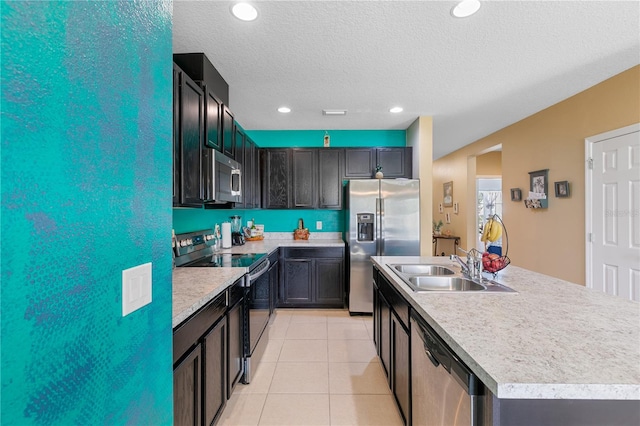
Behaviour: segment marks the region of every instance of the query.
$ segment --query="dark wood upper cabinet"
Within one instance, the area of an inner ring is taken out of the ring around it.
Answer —
[[[190,78],[182,72],[180,87],[179,104],[179,127],[180,189],[180,206],[200,206],[203,202],[203,146],[204,94],[198,85]]]
[[[342,185],[344,173],[344,162],[345,149],[319,149],[318,154],[318,203],[317,207],[321,209],[342,209],[342,200],[343,196]]]
[[[299,208],[314,209],[317,205],[317,198],[316,194],[317,182],[317,158],[318,154],[317,150],[311,149],[292,149],[292,195],[293,193],[292,207]]]
[[[351,148],[349,149],[345,149],[345,163],[346,161],[345,177],[350,178],[369,178],[373,177],[373,170],[375,170],[376,153],[375,149],[369,148]]]
[[[180,133],[179,120],[180,110],[179,105],[181,72],[180,68],[173,64],[173,144],[173,205],[176,206],[180,204]]]
[[[370,178],[374,177],[377,165],[380,165],[385,178],[412,178],[412,148],[408,147],[399,147],[397,148],[349,148],[345,149],[345,163],[346,161],[345,177],[350,178]]]
[[[376,151],[377,157],[376,164],[380,165],[385,178],[412,178],[412,148],[408,147],[409,148],[377,148]]]
[[[234,139],[234,135],[235,131],[234,124],[234,117],[232,113],[226,105],[222,105],[222,143],[223,153],[231,158],[235,158],[234,151],[235,146]]]
[[[290,208],[290,196],[291,180],[290,176],[291,164],[291,149],[266,149],[261,151],[262,177],[262,183],[263,187],[262,196],[262,208],[285,209]]]
[[[222,134],[221,136],[222,118],[221,114],[223,106],[221,102],[216,97],[213,91],[206,85],[203,85],[203,89],[205,96],[205,145],[210,148],[220,151],[222,151]]]

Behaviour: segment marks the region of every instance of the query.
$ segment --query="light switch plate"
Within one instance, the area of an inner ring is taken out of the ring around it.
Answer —
[[[322,221],[317,221],[316,224],[316,230],[322,230]]]
[[[122,315],[123,317],[136,310],[152,302],[152,263],[147,263],[131,268],[122,271]]]

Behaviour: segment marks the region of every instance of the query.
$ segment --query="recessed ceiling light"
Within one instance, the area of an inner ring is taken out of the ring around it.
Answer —
[[[348,110],[323,110],[323,115],[346,115],[347,111]]]
[[[254,21],[257,17],[258,13],[255,7],[248,3],[237,3],[233,5],[231,10],[234,16],[239,19],[245,21]]]
[[[291,109],[287,107],[282,106],[284,107],[278,107],[278,112],[283,113],[287,113],[291,112]]]
[[[401,107],[394,107],[389,110],[392,113],[399,113],[403,111],[403,108]]]
[[[472,15],[478,11],[481,5],[479,0],[462,0],[455,6],[451,9],[451,13],[453,17],[462,18],[467,17]]]

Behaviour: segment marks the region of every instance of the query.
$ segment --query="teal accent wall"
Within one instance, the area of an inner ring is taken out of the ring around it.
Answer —
[[[273,210],[269,209],[251,210],[217,210],[195,209],[173,209],[173,221],[176,234],[213,228],[214,224],[229,221],[230,215],[241,215],[245,227],[247,220],[255,219],[256,224],[265,224],[265,232],[292,232],[298,226],[298,219],[302,218],[306,227],[312,232],[341,232],[344,227],[344,212],[331,210]],[[316,221],[323,221],[321,231],[316,231]]]
[[[402,147],[406,146],[406,130],[327,130],[330,137],[330,147]],[[297,131],[289,130],[251,130],[246,132],[260,148],[281,147],[323,147],[325,130],[301,130]]]
[[[265,225],[265,232],[286,232],[293,231],[299,218],[303,218],[306,227],[312,232],[342,232],[344,227],[344,211],[330,210],[248,210],[184,209],[180,208],[173,211],[173,225],[176,233],[181,233],[212,228],[215,223],[221,223],[228,220],[229,216],[237,214],[242,215],[244,223],[254,217],[257,223]],[[406,147],[406,130],[329,130],[331,147]],[[305,130],[301,131],[279,130],[254,130],[246,132],[260,148],[277,147],[322,147],[325,130]],[[323,231],[316,231],[315,224],[319,220],[323,222]]]
[[[1,6],[2,31],[1,38],[2,75],[1,214],[1,422],[7,425],[58,425],[171,424],[173,420],[172,375],[172,260],[171,256],[172,198],[172,7],[170,2],[34,2],[2,1]],[[122,318],[121,270],[152,261],[153,292],[152,303]]]

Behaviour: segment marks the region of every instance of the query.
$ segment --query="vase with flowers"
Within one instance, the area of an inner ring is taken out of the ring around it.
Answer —
[[[443,225],[443,224],[442,220],[437,221],[439,222],[433,221],[433,234],[436,236],[440,236]]]

